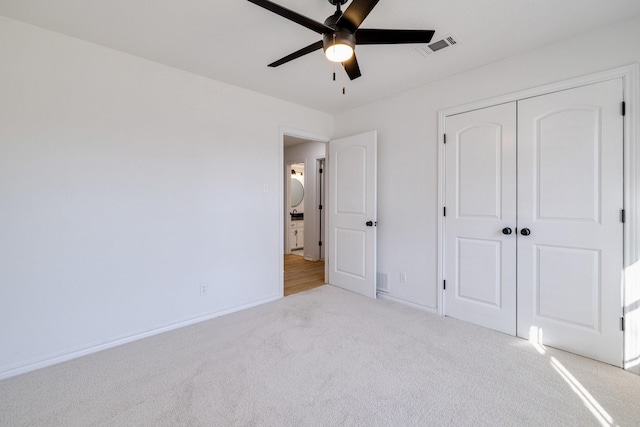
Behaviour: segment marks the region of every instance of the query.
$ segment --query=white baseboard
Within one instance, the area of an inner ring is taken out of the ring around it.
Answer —
[[[423,311],[429,312],[433,314],[438,314],[437,309],[430,307],[425,306],[395,297],[383,292],[377,291],[377,297],[381,299],[390,300],[396,302],[416,308]]]
[[[180,328],[216,318],[225,315],[270,302],[280,299],[283,296],[276,296],[261,300],[198,317],[166,326],[124,337],[105,343],[91,346],[68,352],[51,356],[40,360],[12,366],[4,370],[0,371],[0,380],[6,379],[15,376],[50,366],[104,350]]]

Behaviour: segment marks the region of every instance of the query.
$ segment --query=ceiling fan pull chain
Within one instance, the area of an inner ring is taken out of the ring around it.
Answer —
[[[332,60],[333,70],[333,81],[336,81],[336,62],[333,62]],[[333,34],[333,44],[335,50],[336,37],[336,34]]]

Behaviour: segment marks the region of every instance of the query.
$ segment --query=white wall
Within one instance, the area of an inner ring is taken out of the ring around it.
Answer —
[[[378,271],[389,274],[390,295],[435,310],[437,309],[437,224],[439,214],[437,193],[438,161],[437,141],[438,129],[437,115],[439,110],[515,92],[640,61],[640,15],[627,21],[457,75],[388,99],[345,112],[336,116],[334,139],[374,129],[378,130]],[[408,283],[400,283],[398,274],[403,271],[407,272]],[[429,58],[437,62],[438,53]],[[637,112],[630,112],[630,118],[638,116]]]
[[[314,207],[319,204],[316,193],[318,168],[317,167],[317,159],[325,158],[326,148],[326,143],[312,141],[295,145],[284,150],[284,160],[285,164],[298,163],[305,163],[304,182],[304,210],[296,209],[300,212],[304,212],[304,258],[311,260],[319,260],[320,254],[318,243],[321,240],[319,235],[318,212]],[[285,230],[288,230],[288,225],[285,220]],[[292,209],[289,207],[285,212],[289,212]]]
[[[435,310],[437,306],[436,260],[437,238],[437,111],[443,109],[640,61],[640,16],[630,20],[464,73],[373,104],[342,113],[334,117],[0,17],[0,341],[0,378],[128,337],[276,297],[282,293],[279,268],[282,250],[276,224],[281,221],[278,189],[282,184],[280,129],[284,127],[337,137],[378,129],[378,268],[388,274],[391,295]],[[201,298],[197,290],[202,283],[209,284],[209,295]],[[407,272],[408,284],[399,283],[399,272]],[[243,268],[246,259],[252,259],[252,269]]]
[[[31,369],[140,334],[281,296],[280,189],[282,181],[280,128],[289,127],[330,136],[334,127],[332,116],[0,17],[0,272],[0,378]],[[199,296],[199,284],[208,285],[208,296]]]

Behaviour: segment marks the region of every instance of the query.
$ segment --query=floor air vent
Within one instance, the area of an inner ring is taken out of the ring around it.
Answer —
[[[451,35],[439,40],[434,42],[427,45],[421,45],[415,49],[422,54],[426,56],[448,47],[456,45],[459,41],[457,37],[453,35]]]
[[[377,291],[387,292],[389,291],[388,282],[388,274],[378,272],[377,275],[377,284],[376,282],[377,287]]]

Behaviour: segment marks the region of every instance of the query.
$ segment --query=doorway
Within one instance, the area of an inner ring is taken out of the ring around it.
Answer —
[[[324,162],[326,154],[326,143],[315,138],[298,136],[283,133],[284,194],[283,243],[283,295],[285,296],[315,288],[326,283],[323,245],[324,241],[324,186]]]
[[[373,298],[376,298],[377,192],[377,133],[375,130],[322,143],[299,136],[292,136],[286,131],[281,132],[284,150],[283,159],[283,198],[284,204],[282,233],[284,245],[284,255],[290,255],[291,204],[290,195],[292,164],[304,163],[306,189],[317,188],[321,191],[305,191],[304,234],[304,259],[317,262],[324,261],[325,247],[328,259],[324,266],[324,282]],[[314,144],[323,151],[314,154],[307,151]],[[306,180],[318,177],[319,185],[315,186]],[[283,284],[286,275],[283,257]],[[331,209],[324,209],[325,202]]]

